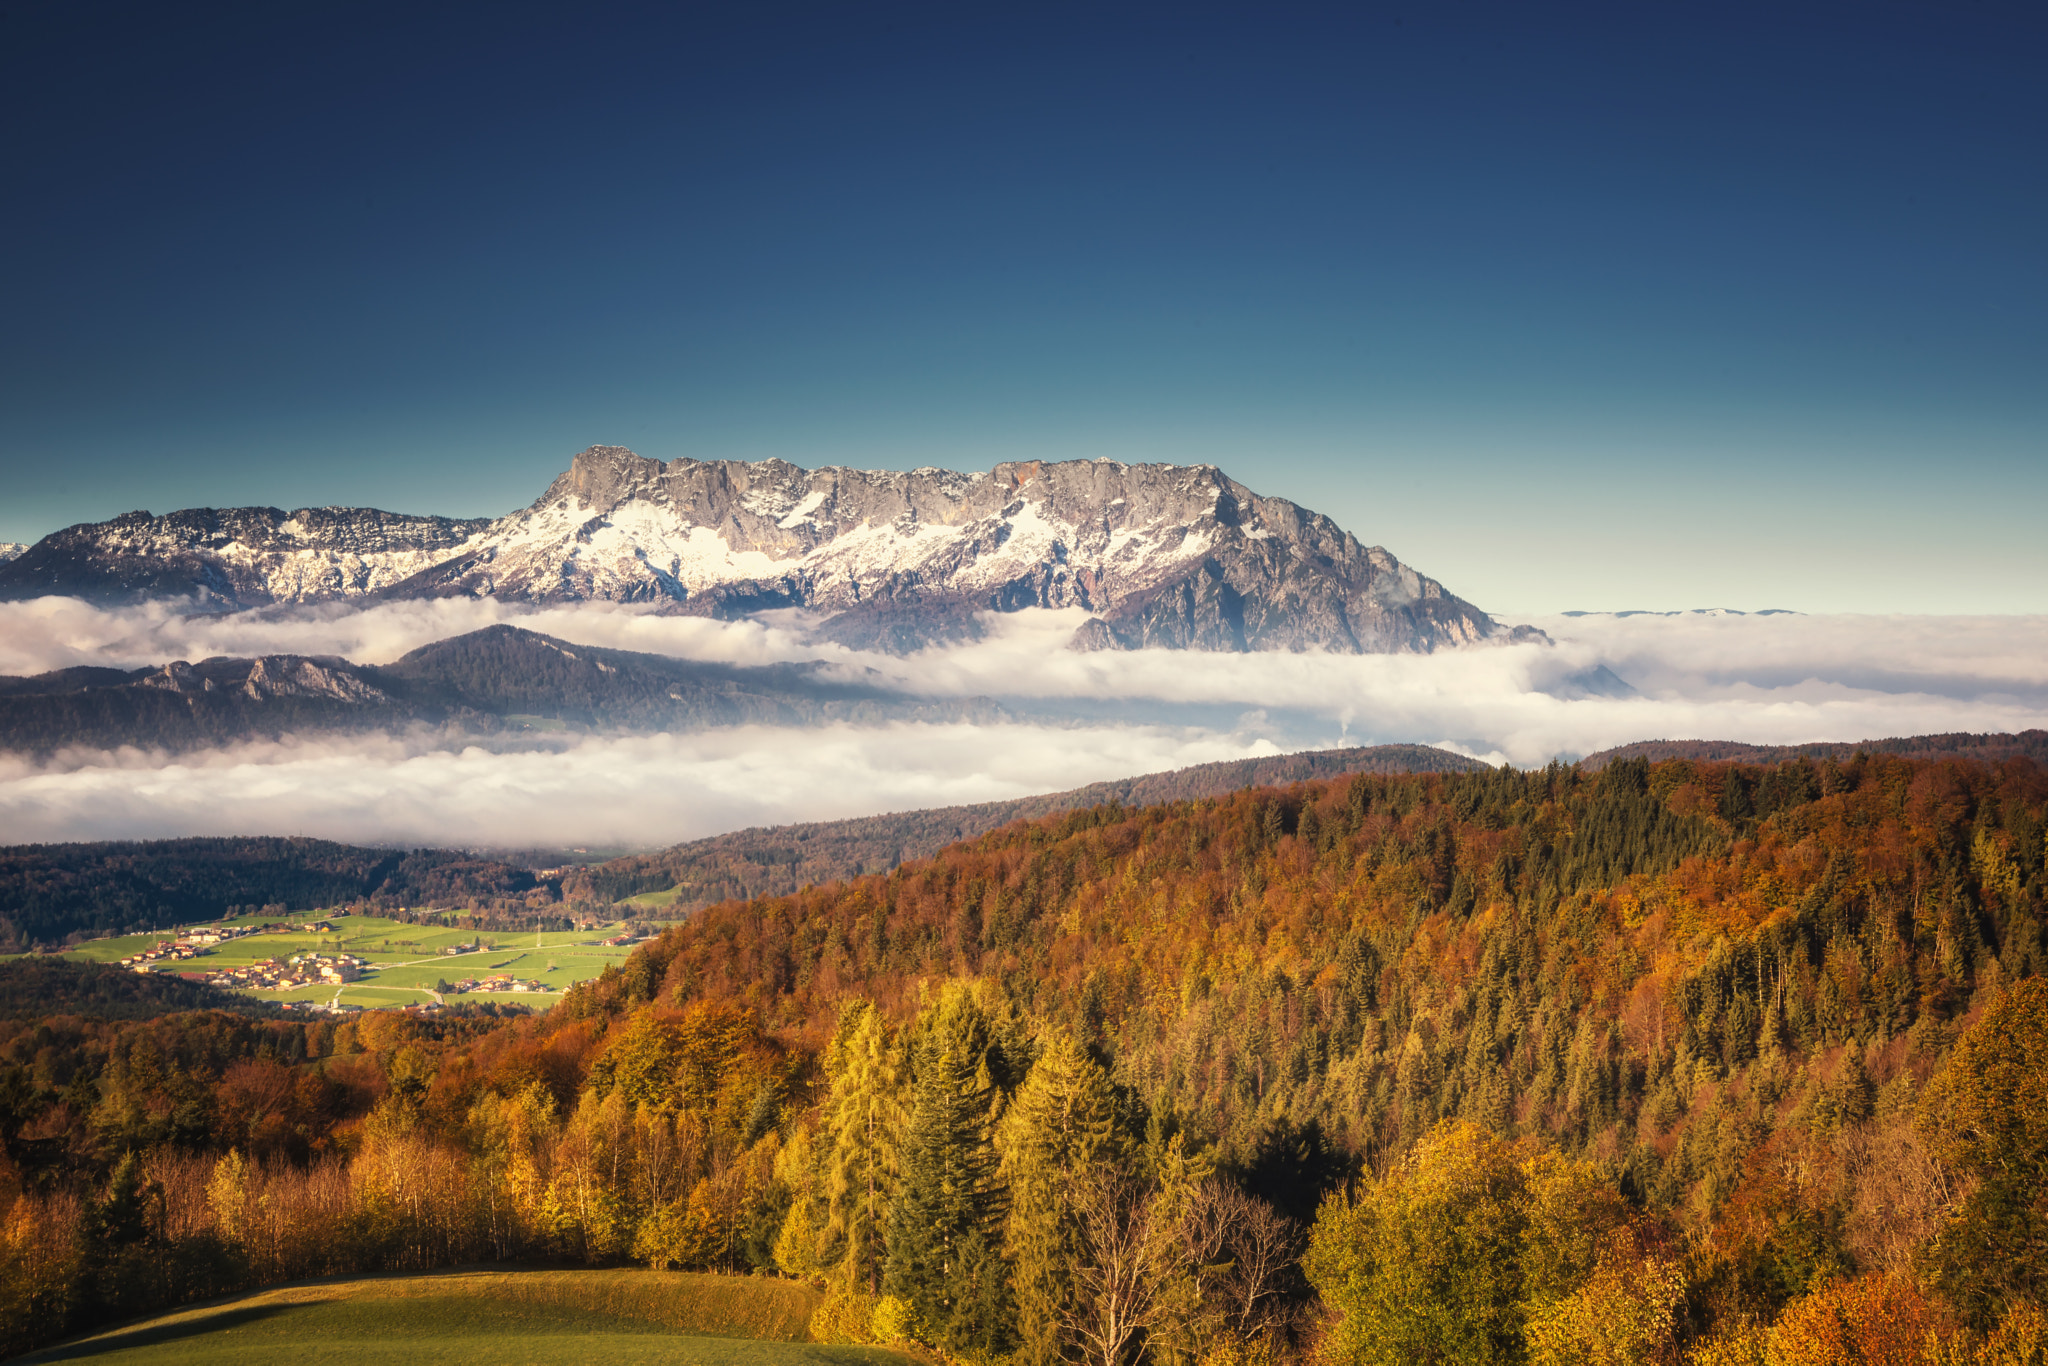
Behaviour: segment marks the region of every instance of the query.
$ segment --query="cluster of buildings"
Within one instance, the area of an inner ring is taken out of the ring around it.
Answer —
[[[139,972],[150,972],[160,965],[204,956],[220,944],[262,933],[331,933],[335,928],[329,919],[300,923],[268,923],[261,926],[234,926],[218,925],[194,927],[178,934],[176,938],[160,940],[152,948],[120,960],[120,965]],[[348,912],[344,910],[333,913],[335,918],[346,916]]]
[[[159,940],[153,948],[120,960],[120,965],[139,972],[149,972],[158,964],[196,958],[210,952],[221,943],[249,936],[257,931],[250,927],[211,926],[195,928],[182,933],[173,939]]]
[[[282,962],[274,958],[231,969],[183,975],[221,987],[266,990],[282,990],[308,986],[339,985],[358,980],[367,966],[366,960],[347,954],[304,953]]]
[[[288,967],[307,980],[296,984],[301,985],[321,983],[345,983],[358,980],[367,966],[366,960],[349,954],[324,954],[315,952],[296,955],[288,960]]]
[[[294,987],[334,987],[358,979],[369,965],[352,954],[293,954],[292,960],[282,964],[273,957],[244,967],[228,967],[212,973],[177,973],[191,981],[204,981],[216,987],[241,987],[247,991],[288,991]]]
[[[454,993],[493,992],[549,993],[553,989],[537,979],[516,979],[508,975],[499,975],[476,979],[466,979],[453,985]]]

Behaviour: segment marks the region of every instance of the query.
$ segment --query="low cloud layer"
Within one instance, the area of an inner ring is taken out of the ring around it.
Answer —
[[[1275,751],[1263,738],[1141,727],[902,725],[879,728],[743,729],[684,736],[590,738],[555,749],[501,752],[420,748],[403,740],[241,746],[157,764],[132,754],[55,769],[0,768],[0,828],[21,842],[248,833],[308,834],[354,842],[480,846],[659,845],[734,828],[1011,798],[1120,776]]]
[[[0,606],[0,672],[30,673],[77,664],[137,666],[218,654],[308,653],[382,663],[429,641],[507,620],[579,643],[741,663],[818,658],[877,673],[910,694],[1000,697],[1022,720],[1013,725],[751,730],[649,739],[586,738],[527,752],[450,751],[422,738],[244,747],[170,762],[144,755],[70,755],[46,769],[0,763],[0,839],[10,841],[233,832],[303,833],[355,840],[473,844],[660,844],[740,826],[1001,798],[1275,749],[1402,741],[1442,744],[1491,761],[1531,765],[1647,738],[1708,738],[1783,743],[2048,726],[2048,617],[1589,616],[1537,620],[1559,644],[1481,647],[1426,656],[1220,655],[1159,651],[1082,654],[1064,649],[1080,614],[1042,611],[996,618],[986,640],[902,658],[806,645],[799,621],[727,624],[604,604],[526,612],[495,602],[402,603],[360,611],[193,618],[160,608],[110,611],[52,599]],[[1603,667],[1634,689],[1614,688]]]

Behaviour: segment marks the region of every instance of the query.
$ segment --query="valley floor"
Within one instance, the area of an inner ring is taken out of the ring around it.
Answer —
[[[499,1002],[547,1010],[571,987],[625,961],[632,948],[602,943],[625,928],[623,922],[582,931],[477,931],[449,926],[412,924],[376,915],[300,911],[285,917],[296,924],[328,924],[328,931],[289,930],[258,933],[220,943],[196,958],[165,961],[156,971],[223,973],[301,954],[348,955],[361,960],[361,977],[348,983],[330,982],[281,989],[241,990],[255,999],[325,1006],[398,1007],[430,1003]],[[113,964],[174,938],[178,931],[168,930],[89,941],[66,952],[71,958]],[[255,929],[280,918],[251,914],[212,922],[233,929]],[[471,990],[441,993],[437,988],[443,980],[455,985],[474,983]],[[481,942],[480,951],[448,955],[444,949]],[[514,990],[504,985],[514,980],[538,985],[539,990]]]

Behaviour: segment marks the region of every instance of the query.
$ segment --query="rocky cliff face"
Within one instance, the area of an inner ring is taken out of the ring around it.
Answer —
[[[1125,465],[1107,461],[1003,464],[988,472],[808,470],[783,462],[656,462],[619,447],[591,447],[530,507],[489,523],[339,509],[198,511],[154,519],[144,513],[57,533],[0,570],[0,599],[64,592],[106,601],[189,594],[220,608],[331,599],[490,596],[535,603],[583,600],[661,602],[667,611],[728,617],[795,607],[822,617],[821,634],[850,644],[900,650],[975,630],[980,612],[1075,606],[1092,614],[1073,641],[1078,648],[1327,649],[1350,652],[1416,651],[1477,641],[1504,633],[1485,613],[1318,514],[1281,499],[1261,497],[1211,466]]]

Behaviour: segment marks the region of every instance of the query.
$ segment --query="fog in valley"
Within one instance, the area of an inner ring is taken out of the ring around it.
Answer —
[[[8,842],[240,833],[304,834],[355,841],[476,845],[659,845],[744,826],[1000,799],[1220,759],[1350,744],[1422,742],[1522,768],[1647,738],[1704,738],[1781,744],[1960,731],[2015,731],[2048,725],[2048,616],[1910,617],[1706,614],[1559,616],[1534,620],[1557,644],[1488,645],[1427,655],[1084,653],[1064,649],[1081,613],[1027,612],[989,618],[984,639],[899,657],[808,643],[802,620],[727,623],[606,604],[527,611],[492,601],[411,602],[354,610],[190,617],[163,605],[106,611],[64,598],[0,605],[0,672],[19,675],[84,664],[131,668],[218,655],[329,654],[379,664],[432,641],[505,621],[581,644],[743,664],[820,658],[914,696],[997,698],[1007,722],[732,729],[656,737],[556,734],[487,748],[430,733],[248,744],[173,759],[142,752],[65,752],[42,764],[0,757],[0,825]]]

